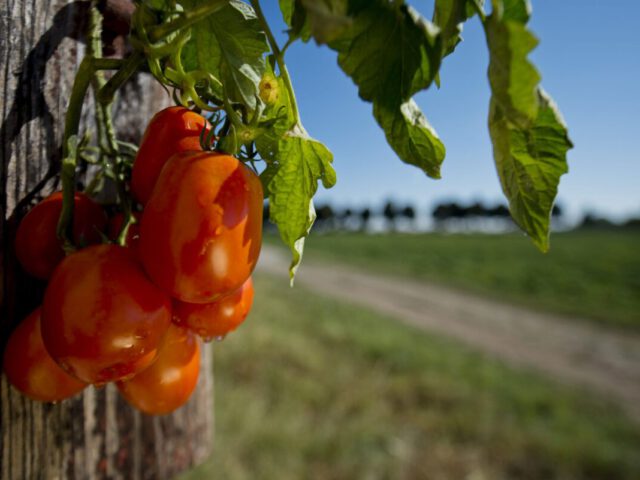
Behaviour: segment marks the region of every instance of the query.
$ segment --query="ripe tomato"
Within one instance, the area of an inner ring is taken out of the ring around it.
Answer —
[[[252,305],[254,294],[253,284],[251,277],[238,290],[212,303],[206,304],[197,304],[174,301],[173,316],[174,322],[195,332],[205,340],[209,340],[218,337],[223,337],[238,327],[245,319],[249,312]]]
[[[130,225],[127,233],[126,246],[137,252],[139,237],[139,223],[141,215],[138,211],[133,214],[137,221],[137,223]],[[121,231],[124,220],[124,214],[120,213],[116,213],[109,221],[108,228],[108,238],[111,240],[116,241]]]
[[[205,128],[209,129],[209,124],[202,116],[183,107],[176,106],[165,109],[157,113],[148,124],[133,166],[131,185],[132,194],[142,205],[147,204],[159,175],[164,165],[173,154],[184,151],[202,151],[200,140],[201,131]]]
[[[64,252],[56,233],[57,225],[62,208],[62,192],[55,192],[38,204],[24,217],[18,228],[15,241],[16,256],[23,267],[29,274],[42,279],[48,279],[57,265],[64,257]],[[98,243],[102,240],[100,232],[104,230],[107,223],[107,217],[101,206],[82,193],[77,192],[75,195],[73,232],[75,244],[79,246]]]
[[[117,245],[100,245],[87,248],[66,257],[56,269],[46,290],[42,313],[42,334],[45,346],[51,355],[67,372],[88,383],[101,384],[131,377],[150,365],[155,359],[161,340],[171,322],[171,306],[169,297],[147,279],[133,252]]]
[[[10,383],[22,393],[32,399],[47,402],[55,402],[71,397],[84,389],[86,384],[70,376],[53,360],[45,348],[42,339],[40,328],[41,309],[38,308],[23,320],[12,333],[8,341],[4,354],[3,369]]]
[[[140,256],[146,271],[154,283],[179,300],[192,303],[209,303],[239,288],[249,277],[257,261],[261,245],[263,196],[260,180],[253,172],[232,156],[203,152],[184,152],[174,155],[163,169],[153,193],[142,216],[140,231]]]
[[[145,413],[152,415],[167,414],[186,403],[197,385],[200,366],[200,348],[198,339],[191,331],[172,324],[167,332],[160,347],[157,359],[151,366],[129,380],[118,382],[117,386],[120,392],[129,403]]]

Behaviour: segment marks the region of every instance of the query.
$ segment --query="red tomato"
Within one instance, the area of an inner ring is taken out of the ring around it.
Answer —
[[[42,339],[40,328],[41,309],[38,308],[22,321],[12,333],[7,343],[4,355],[3,369],[10,383],[22,393],[32,399],[47,402],[55,402],[71,397],[84,389],[86,384],[70,376],[53,360],[45,348]]]
[[[263,196],[260,180],[253,172],[232,156],[203,152],[184,152],[174,156],[164,167],[153,193],[142,216],[140,231],[140,256],[146,271],[154,283],[179,300],[192,303],[209,303],[239,288],[249,277],[257,261],[261,245]]]
[[[135,251],[137,251],[139,240],[139,223],[141,215],[138,211],[133,214],[137,221],[137,223],[130,225],[127,233],[126,246],[133,249]],[[108,229],[108,238],[114,241],[117,240],[124,222],[124,213],[117,213],[109,220]]]
[[[173,154],[184,151],[202,151],[200,140],[201,131],[206,127],[208,132],[210,125],[202,116],[183,107],[175,106],[164,109],[157,113],[148,124],[133,166],[131,184],[131,191],[135,198],[143,205],[147,203],[160,173],[164,165]]]
[[[186,327],[200,335],[203,339],[208,340],[218,337],[223,337],[238,327],[245,319],[249,312],[252,305],[254,294],[253,284],[250,276],[241,288],[230,294],[221,298],[215,302],[207,304],[196,304],[174,301],[173,318],[176,323]]]
[[[100,245],[87,248],[66,257],[55,271],[46,290],[42,313],[42,334],[45,346],[51,355],[67,372],[88,383],[101,384],[131,377],[150,365],[155,359],[159,345],[171,321],[171,306],[169,297],[161,291],[146,278],[133,252],[117,245]]]
[[[38,204],[24,217],[18,228],[15,241],[16,256],[23,267],[29,274],[42,279],[48,279],[57,265],[64,257],[64,252],[56,233],[58,221],[62,208],[62,192],[55,192]],[[104,230],[107,223],[107,217],[101,206],[82,193],[77,192],[75,196],[74,217],[74,242],[78,247],[101,242],[100,232]]]
[[[118,382],[117,386],[120,392],[129,403],[145,413],[152,415],[159,415],[169,413],[186,403],[197,385],[200,366],[200,348],[198,339],[191,331],[172,324],[167,332],[159,351],[157,360],[148,368],[131,379],[126,381]]]

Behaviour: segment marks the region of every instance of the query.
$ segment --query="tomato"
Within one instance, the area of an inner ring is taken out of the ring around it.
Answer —
[[[260,180],[253,172],[232,156],[206,152],[184,152],[173,156],[163,169],[153,193],[142,215],[139,250],[141,259],[147,273],[153,282],[175,298],[190,303],[209,303],[239,288],[249,277],[257,261],[261,244],[262,228],[263,194]]]
[[[165,109],[157,113],[148,124],[132,169],[131,189],[133,196],[143,205],[147,203],[160,173],[164,165],[173,154],[184,151],[202,151],[200,140],[201,131],[205,128],[209,129],[209,124],[202,116],[183,107],[176,106]]]
[[[19,225],[16,235],[15,244],[16,256],[23,267],[29,274],[42,279],[48,279],[57,265],[64,257],[64,252],[56,232],[58,221],[62,208],[62,192],[55,192],[34,207],[24,218]],[[82,193],[75,193],[73,239],[77,246],[99,243],[101,239],[100,232],[104,230],[107,223],[107,217],[101,206]]]
[[[53,360],[45,348],[42,339],[40,328],[41,309],[39,307],[18,325],[9,338],[4,354],[3,368],[9,382],[22,393],[32,399],[47,402],[55,402],[71,397],[84,389],[86,384],[70,376]]]
[[[134,212],[133,214],[137,221],[137,223],[130,225],[127,233],[126,242],[126,246],[131,248],[135,251],[137,251],[139,239],[139,222],[142,215],[138,212]],[[117,240],[124,222],[124,214],[120,213],[116,213],[109,221],[108,228],[108,238],[116,242]]]
[[[174,322],[186,327],[200,335],[203,339],[208,340],[218,337],[223,337],[238,327],[246,318],[252,305],[254,293],[251,277],[238,290],[221,298],[215,302],[207,304],[196,304],[174,301],[173,314]]]
[[[200,348],[198,339],[193,332],[172,324],[167,333],[159,350],[157,360],[148,368],[129,380],[118,382],[117,386],[120,392],[129,403],[145,413],[153,415],[167,414],[186,403],[197,385],[200,366]]]
[[[100,245],[87,248],[66,257],[56,269],[45,292],[42,314],[42,334],[45,346],[56,362],[75,377],[88,383],[101,384],[131,377],[150,365],[155,359],[162,338],[170,325],[171,317],[170,298],[147,279],[133,252],[129,249],[115,245]]]

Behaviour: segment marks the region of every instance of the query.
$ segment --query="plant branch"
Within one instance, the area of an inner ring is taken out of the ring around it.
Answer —
[[[141,52],[135,52],[125,60],[121,65],[121,67],[98,92],[97,97],[100,103],[107,104],[111,104],[115,96],[115,92],[136,72],[137,72],[145,60],[144,54]]]
[[[84,98],[93,78],[94,71],[93,60],[90,56],[86,56],[82,61],[78,69],[73,85],[65,119],[65,127],[63,139],[63,157],[61,171],[61,179],[63,194],[63,205],[57,227],[57,234],[63,243],[63,249],[67,252],[74,251],[73,238],[73,218],[75,187],[75,174],[77,162],[77,139]]]
[[[296,97],[288,70],[284,61],[284,53],[279,47],[262,11],[259,0],[251,0],[251,3],[264,30],[280,71],[280,74],[285,84],[289,95],[294,116],[298,125],[302,128],[302,124],[299,113]]]

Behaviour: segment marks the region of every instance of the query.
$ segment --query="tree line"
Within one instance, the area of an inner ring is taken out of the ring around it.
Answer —
[[[418,209],[413,204],[402,204],[389,200],[377,208],[368,206],[358,208],[350,207],[335,207],[328,203],[316,204],[316,220],[313,229],[320,232],[339,231],[369,231],[373,228],[389,231],[413,231],[423,228],[427,223],[435,230],[477,231],[488,230],[508,231],[515,228],[507,206],[500,203],[488,205],[482,202],[464,203],[453,201],[436,203],[420,223]],[[621,224],[617,224],[608,219],[590,212],[585,214],[574,228],[583,229],[626,228],[640,228],[640,218],[632,218]],[[554,205],[552,212],[552,220],[561,225],[564,212],[562,205]],[[269,213],[268,204],[265,204],[264,216],[267,227]]]

